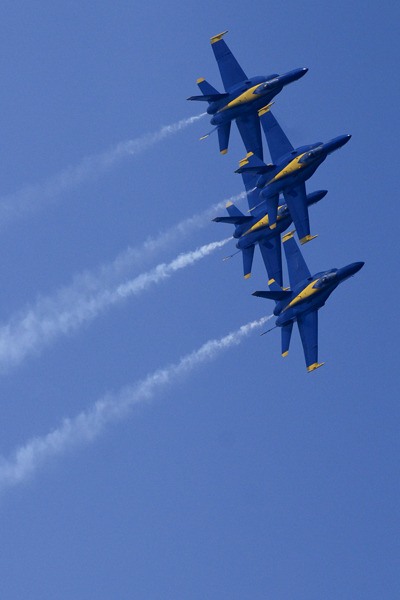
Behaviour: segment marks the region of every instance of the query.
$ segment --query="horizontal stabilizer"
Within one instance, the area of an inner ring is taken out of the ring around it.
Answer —
[[[194,101],[202,101],[215,102],[223,99],[225,98],[229,95],[224,93],[222,94],[217,93],[215,94],[209,94],[190,96],[192,97],[187,98],[187,100]]]
[[[233,216],[217,217],[213,219],[214,222],[229,223],[229,224],[240,225],[247,223],[254,220],[255,219],[251,216],[247,216],[243,215],[244,216]]]
[[[276,169],[276,166],[272,164],[266,164],[252,152],[249,152],[244,159],[239,162],[239,168],[234,172],[239,173],[251,172],[259,174],[263,174]]]
[[[267,299],[278,301],[286,299],[292,296],[292,291],[281,290],[279,291],[259,291],[253,292],[253,296],[261,297]]]

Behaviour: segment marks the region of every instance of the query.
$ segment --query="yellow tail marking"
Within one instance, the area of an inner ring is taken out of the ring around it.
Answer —
[[[300,244],[302,244],[302,245],[311,241],[317,237],[319,236],[317,235],[307,235],[300,239]]]
[[[284,351],[286,352],[282,353],[282,357],[287,357],[289,353],[289,351]]]
[[[272,278],[268,280],[268,285],[270,285],[276,281],[274,280],[276,279]]]
[[[221,40],[223,36],[227,33],[228,33],[228,30],[225,31],[212,37],[211,37],[210,41],[212,45],[213,44]]]
[[[246,164],[248,164],[249,160],[248,160],[254,153],[252,152],[248,152],[245,157],[239,161],[239,166],[241,167],[245,165]]]
[[[224,149],[219,152],[224,155],[227,154],[228,150],[229,149]]]
[[[201,83],[205,81],[205,78],[201,77],[202,78],[198,78],[196,81],[197,84]]]
[[[226,208],[227,208],[233,205],[233,202],[232,201],[228,201],[226,204]]]
[[[275,229],[277,225],[276,221],[274,224],[273,222],[270,226],[270,229]]]
[[[251,273],[249,273],[245,275],[244,276],[245,279],[249,279],[251,277]]]
[[[295,232],[295,230],[292,231],[286,234],[282,237],[282,243],[286,242],[287,241],[292,238]]]
[[[325,364],[324,362],[320,363],[317,362],[312,364],[308,366],[307,367],[307,371],[310,372],[311,372],[317,369]]]
[[[258,116],[260,117],[264,114],[268,112],[270,112],[269,111],[274,103],[275,102],[272,102],[267,105],[259,110],[258,112]]]

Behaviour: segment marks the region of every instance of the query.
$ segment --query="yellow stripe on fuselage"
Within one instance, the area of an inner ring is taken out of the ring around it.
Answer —
[[[254,90],[261,84],[257,84],[247,90],[241,94],[218,111],[219,112],[256,100],[260,97],[258,94],[253,94]]]
[[[307,299],[319,291],[318,288],[315,288],[314,285],[319,279],[317,279],[313,281],[308,285],[294,298],[291,301],[283,310],[282,312],[283,312],[294,306]]]
[[[305,152],[301,154],[294,159],[268,182],[267,185],[275,182],[307,166],[305,163],[299,163],[300,159],[304,156]]]
[[[269,219],[268,215],[265,215],[264,217],[254,224],[251,228],[246,231],[243,235],[246,235],[257,230],[267,226],[269,225]],[[277,221],[281,220],[282,216],[278,215],[277,217]]]

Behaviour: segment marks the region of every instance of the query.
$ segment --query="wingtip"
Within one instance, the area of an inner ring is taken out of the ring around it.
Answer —
[[[258,111],[258,116],[260,117],[270,111],[271,108],[274,103],[275,102],[272,102],[262,108]]]
[[[325,362],[319,363],[317,362],[312,364],[308,366],[307,367],[307,372],[311,372],[316,370],[317,369],[321,367],[325,364]]]
[[[213,44],[221,40],[223,36],[227,33],[228,33],[228,30],[224,31],[223,32],[211,37],[210,39],[210,43]]]
[[[283,236],[282,239],[282,243],[284,243],[293,237],[295,230],[293,230]]]
[[[317,237],[319,236],[317,235],[307,235],[300,239],[300,244],[303,245],[311,241]]]

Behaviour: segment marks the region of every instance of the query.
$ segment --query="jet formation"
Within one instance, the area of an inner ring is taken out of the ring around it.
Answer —
[[[248,204],[247,215],[231,202],[226,205],[228,215],[214,218],[214,222],[227,223],[234,226],[233,236],[237,241],[236,246],[243,256],[243,272],[246,280],[251,276],[255,245],[259,246],[268,277],[269,290],[253,292],[253,295],[274,301],[275,328],[281,328],[281,351],[283,358],[288,355],[293,325],[296,321],[299,329],[307,371],[313,372],[325,363],[318,361],[318,312],[338,285],[358,272],[365,262],[355,262],[341,268],[334,268],[311,275],[308,267],[294,236],[295,231],[302,246],[317,237],[310,232],[309,207],[324,199],[328,190],[307,192],[306,183],[328,156],[348,143],[352,135],[342,134],[326,142],[317,142],[294,148],[271,111],[272,101],[287,85],[301,79],[309,70],[303,66],[282,74],[260,75],[248,78],[223,39],[226,31],[211,38],[211,46],[215,56],[225,91],[221,93],[203,78],[196,80],[202,95],[192,96],[187,100],[207,102],[213,130],[199,139],[205,138],[217,130],[220,153],[227,154],[232,121],[235,121],[247,153],[235,172],[241,174]],[[282,244],[286,260],[290,286],[283,288],[282,257]],[[271,162],[265,163],[261,129],[267,141]],[[293,224],[296,229],[283,234]]]

